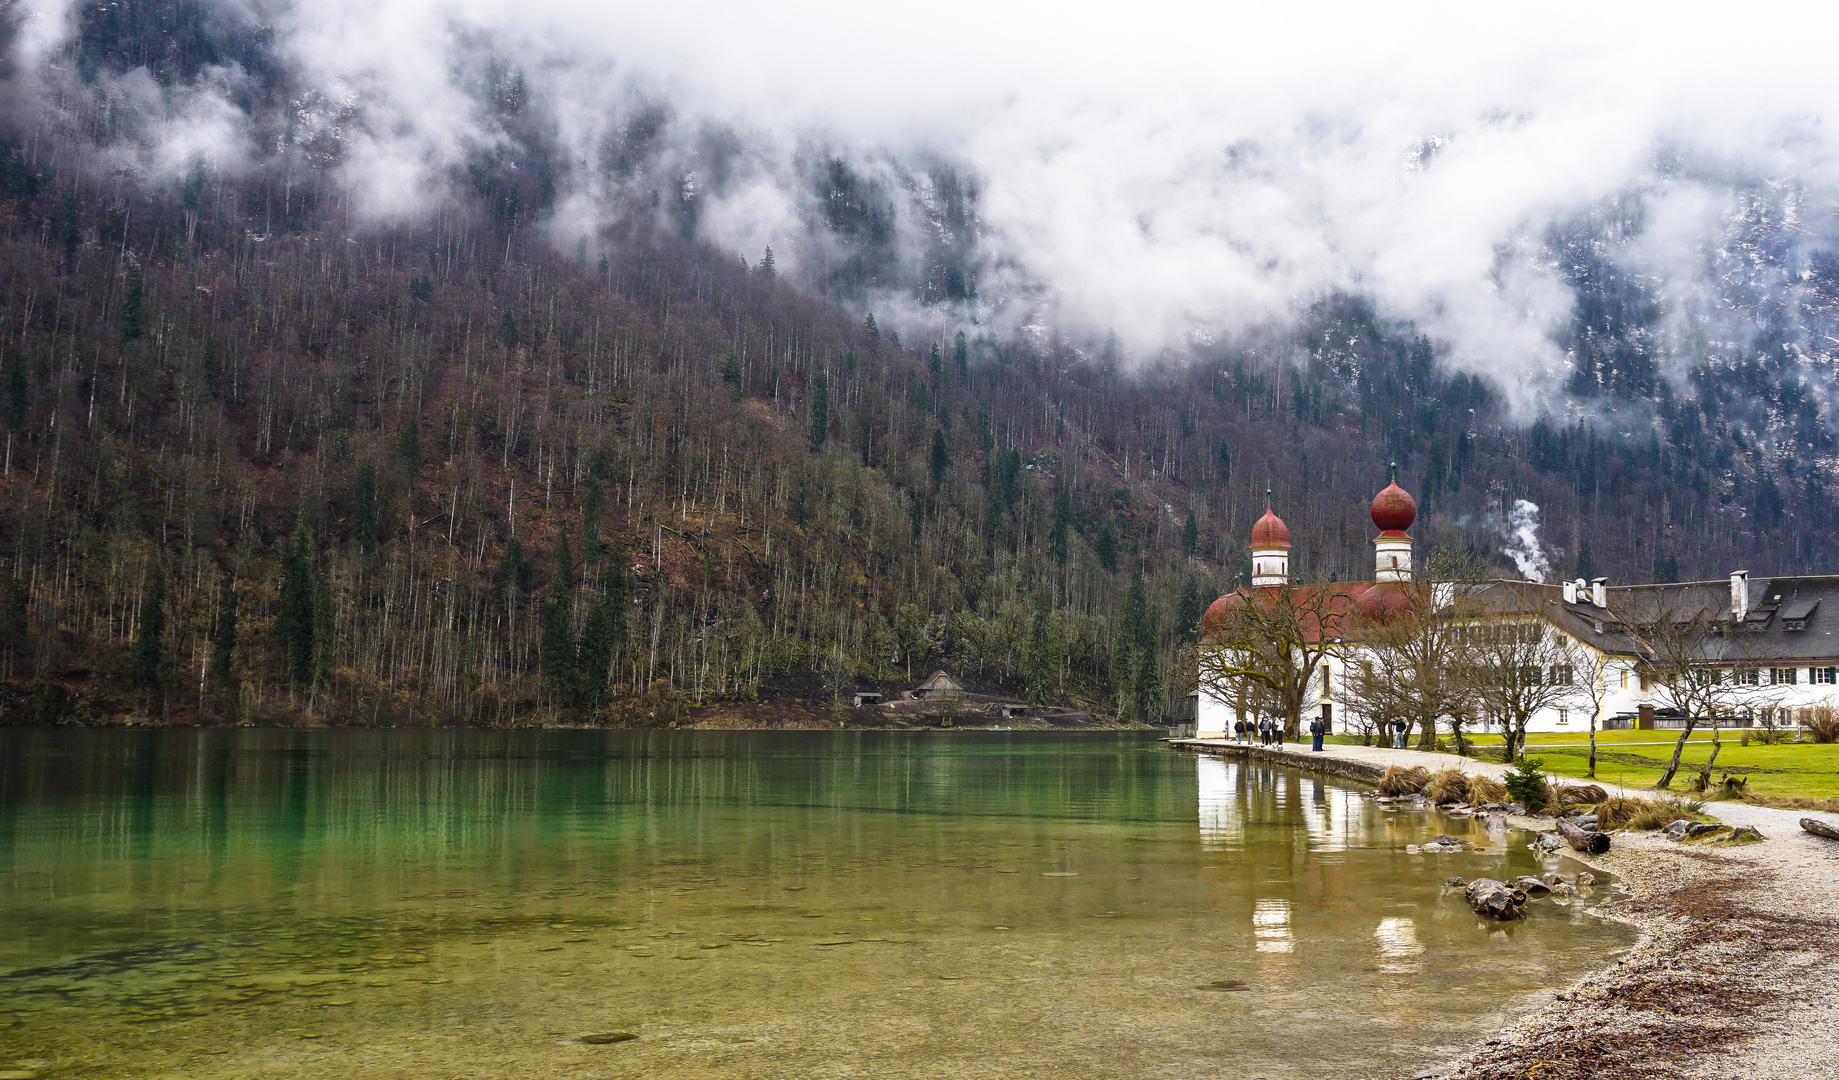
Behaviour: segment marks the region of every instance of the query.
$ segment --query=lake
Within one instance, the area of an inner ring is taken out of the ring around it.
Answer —
[[[1533,856],[1520,833],[1489,835],[1481,823],[1382,808],[1343,781],[1169,751],[1150,734],[1023,732],[371,731],[0,729],[0,1070],[128,1077],[1084,1078],[1405,1076],[1474,1040],[1635,940],[1631,929],[1544,901],[1521,924],[1483,926],[1441,879],[1580,869]],[[1477,841],[1480,852],[1416,856],[1405,848],[1442,831]],[[588,1046],[579,1036],[616,1031],[638,1039]]]

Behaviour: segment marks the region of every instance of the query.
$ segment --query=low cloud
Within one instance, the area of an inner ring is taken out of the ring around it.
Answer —
[[[305,139],[336,146],[324,163],[374,220],[414,217],[448,196],[475,162],[541,155],[556,191],[547,232],[566,252],[622,214],[685,212],[694,232],[754,259],[771,244],[785,273],[821,282],[873,244],[882,269],[857,299],[899,319],[1045,325],[1078,341],[1117,340],[1126,357],[1147,358],[1287,323],[1324,296],[1351,292],[1434,338],[1447,365],[1487,375],[1524,414],[1551,406],[1571,371],[1563,343],[1575,296],[1551,235],[1606,213],[1622,224],[1597,228],[1599,254],[1627,268],[1664,306],[1652,343],[1675,376],[1713,340],[1743,342],[1756,332],[1731,302],[1731,289],[1792,290],[1808,249],[1828,239],[1839,194],[1839,145],[1826,127],[1839,98],[1822,53],[1828,16],[1815,7],[1694,19],[1675,7],[1287,5],[1281,9],[944,2],[910,10],[809,1],[765,6],[722,0],[667,5],[565,0],[222,0],[220,18],[268,26],[287,74],[287,117],[240,117],[231,66],[170,86],[121,75],[107,88],[146,121],[111,136],[113,152],[155,178],[172,178],[203,160],[232,173]],[[21,0],[27,18],[13,52],[47,79],[80,19],[58,0]],[[1774,270],[1731,256],[1760,197],[1796,216]],[[966,217],[940,209],[945,176],[975,192]],[[825,185],[834,165],[860,185],[848,216]],[[947,249],[964,287],[926,280]]]

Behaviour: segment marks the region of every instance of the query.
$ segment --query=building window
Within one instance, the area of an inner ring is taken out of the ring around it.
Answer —
[[[1771,669],[1771,684],[1776,685],[1796,685],[1797,668],[1790,667],[1784,668],[1778,667]]]
[[[1810,668],[1810,682],[1819,685],[1833,685],[1839,681],[1839,668],[1829,666]]]
[[[1551,670],[1550,684],[1556,686],[1568,686],[1574,684],[1574,671],[1572,665],[1554,665]]]
[[[1629,682],[1629,671],[1623,668],[1620,672],[1620,689],[1627,690]]]
[[[1560,706],[1557,710],[1558,717],[1556,722],[1561,726],[1569,724],[1569,717],[1570,709]]]
[[[1761,669],[1744,668],[1734,671],[1734,682],[1743,685],[1761,685]]]
[[[1326,663],[1320,666],[1321,694],[1322,699],[1327,700],[1331,699],[1332,695],[1331,690],[1332,690],[1330,668]]]

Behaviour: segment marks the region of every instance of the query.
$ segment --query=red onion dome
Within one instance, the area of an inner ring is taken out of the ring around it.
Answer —
[[[1286,525],[1273,511],[1267,508],[1266,513],[1255,523],[1251,532],[1250,546],[1253,550],[1290,548],[1290,535]]]
[[[1417,510],[1414,498],[1394,481],[1376,496],[1371,506],[1371,520],[1378,529],[1389,532],[1405,532],[1415,520]]]
[[[1357,608],[1364,619],[1374,623],[1384,623],[1410,612],[1411,604],[1402,584],[1395,582],[1382,582],[1374,585],[1361,594],[1356,601]],[[1377,509],[1374,516],[1378,518]]]

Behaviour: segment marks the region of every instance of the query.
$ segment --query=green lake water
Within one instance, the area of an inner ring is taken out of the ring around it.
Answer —
[[[1535,858],[1519,834],[1488,835],[1482,824],[1378,807],[1354,786],[1280,769],[1191,757],[1137,733],[116,731],[0,728],[0,1076],[115,1077],[1098,1078],[1406,1077],[1474,1040],[1634,940],[1628,928],[1543,901],[1522,924],[1483,926],[1441,879],[1579,869]],[[1424,856],[1405,848],[1442,831],[1479,842],[1480,852]],[[582,1034],[632,1032],[634,1041],[585,1046]]]

